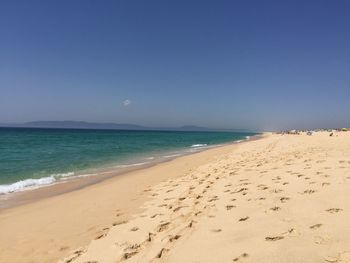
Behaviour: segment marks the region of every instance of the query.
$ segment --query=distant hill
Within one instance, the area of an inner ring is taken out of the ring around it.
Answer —
[[[8,127],[43,128],[50,128],[73,129],[100,129],[123,130],[163,130],[186,131],[216,131],[245,132],[249,132],[246,130],[241,130],[219,129],[212,129],[204,127],[189,125],[178,127],[147,127],[139,125],[131,124],[106,123],[95,123],[80,121],[34,121],[32,122],[21,123],[13,124],[0,124],[0,127]]]

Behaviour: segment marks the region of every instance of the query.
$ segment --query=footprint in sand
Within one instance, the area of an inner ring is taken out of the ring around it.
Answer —
[[[238,257],[234,258],[233,261],[236,262],[240,260],[242,258],[246,258],[250,255],[248,253],[244,253],[242,254]]]
[[[274,193],[279,193],[284,191],[281,189],[274,189],[269,192]]]
[[[101,238],[106,236],[106,233],[104,233],[100,235],[95,238],[95,240],[101,239]]]
[[[268,241],[276,241],[284,239],[284,237],[282,236],[274,236],[270,237],[265,237],[265,240]]]
[[[280,200],[283,204],[284,203],[289,200],[291,199],[288,197],[281,197]]]
[[[191,221],[188,225],[189,228],[192,228],[193,227],[195,223],[198,223],[196,221],[192,220]]]
[[[182,208],[187,207],[185,206],[178,206],[180,207],[176,207],[173,211],[173,212],[177,212],[178,211]]]
[[[276,206],[271,208],[270,209],[270,210],[275,211],[277,211],[281,209],[280,207]]]
[[[233,205],[227,205],[226,208],[228,210],[232,210],[230,209],[237,207]]]
[[[342,211],[342,209],[338,208],[332,208],[325,210],[330,213],[337,213]]]
[[[247,189],[249,188],[241,188],[238,190],[230,193],[239,193],[245,191],[249,190]]]
[[[316,224],[309,227],[311,229],[316,229],[321,227],[323,225],[321,224]]]
[[[258,190],[266,190],[270,187],[264,186],[259,186],[261,187],[257,186],[261,189]]]
[[[123,254],[123,258],[126,260],[130,258],[138,253],[138,251],[131,251],[133,252],[128,252]],[[91,262],[90,260],[89,262]]]
[[[113,226],[117,226],[118,225],[125,224],[129,221],[123,220],[125,221],[115,222],[111,225]]]
[[[218,196],[215,196],[211,198],[207,201],[210,202],[211,202],[219,200]]]
[[[165,230],[169,227],[170,223],[171,222],[166,222],[161,224],[160,224],[157,229],[157,232],[161,232]]]
[[[241,218],[237,221],[241,222],[245,221],[249,219],[249,216],[247,216],[242,218]]]
[[[317,191],[312,189],[308,189],[306,190],[301,194],[312,194],[316,192]]]
[[[170,242],[172,242],[179,239],[181,236],[182,235],[174,235],[176,236],[171,236],[169,239]]]
[[[162,248],[160,252],[157,254],[156,258],[161,258],[163,256],[165,256],[163,255],[171,250],[164,248]]]

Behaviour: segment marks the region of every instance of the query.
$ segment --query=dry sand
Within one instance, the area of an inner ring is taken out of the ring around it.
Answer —
[[[6,233],[6,237],[0,236],[0,262],[50,262],[59,255],[70,254],[63,262],[201,262],[350,262],[350,132],[337,133],[331,138],[328,133],[319,132],[313,136],[299,135],[270,135],[260,140],[210,150],[194,155],[184,157],[116,179],[112,179],[84,189],[9,210],[0,214],[0,231]],[[78,242],[70,241],[77,239],[76,235],[86,235],[84,229],[88,226],[87,221],[95,227],[94,238],[88,245],[70,252]],[[119,206],[132,207],[126,214],[135,213],[121,220],[117,220],[115,208]],[[137,201],[115,200],[123,188],[126,195],[135,197]],[[24,236],[29,237],[28,232],[32,232],[33,243],[22,244]],[[115,224],[106,226],[104,231],[96,232],[97,228],[113,220]],[[48,215],[53,204],[58,205],[56,216]],[[28,230],[35,220],[41,222],[35,230]],[[16,229],[17,224],[23,225],[29,220],[28,228]],[[60,223],[62,212],[66,214],[66,221]],[[8,237],[12,246],[5,245]],[[46,237],[39,241],[36,235]],[[50,239],[56,242],[45,244]],[[42,220],[50,216],[51,221]],[[95,221],[86,217],[96,217]],[[66,250],[59,254],[58,249]],[[38,213],[43,217],[35,218]],[[85,226],[80,228],[79,222]],[[142,206],[136,213],[136,208]],[[46,249],[39,249],[41,245]]]
[[[201,166],[189,174],[179,178],[166,181],[148,189],[153,198],[143,205],[145,210],[127,222],[111,227],[107,234],[92,241],[87,248],[78,251],[69,258],[73,262],[117,262],[121,261],[140,262],[350,262],[350,204],[349,200],[350,186],[350,133],[342,133],[330,138],[328,133],[319,133],[314,136],[296,135],[283,136],[274,135],[264,139],[240,145],[238,149],[221,156],[216,160]]]
[[[70,254],[72,250],[78,247],[88,245],[91,240],[106,233],[111,225],[130,219],[131,215],[141,212],[140,206],[153,196],[144,190],[165,180],[189,174],[199,166],[212,161],[218,156],[232,151],[237,145],[229,145],[186,156],[180,157],[169,162],[161,163],[149,168],[133,171],[123,175],[118,175],[110,179],[73,191],[71,189],[77,189],[77,181],[40,189],[19,195],[21,203],[23,198],[38,201],[8,209],[0,209],[0,262],[54,262]],[[47,198],[42,197],[50,195],[51,192],[62,194]]]

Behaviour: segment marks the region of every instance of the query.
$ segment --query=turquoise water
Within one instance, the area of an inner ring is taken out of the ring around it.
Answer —
[[[16,128],[0,128],[0,194],[18,191],[28,188],[49,184],[73,176],[88,174],[102,168],[122,167],[147,163],[195,151],[215,145],[244,139],[255,134],[251,133],[209,132],[187,132],[165,131],[132,131],[98,130],[38,129]]]

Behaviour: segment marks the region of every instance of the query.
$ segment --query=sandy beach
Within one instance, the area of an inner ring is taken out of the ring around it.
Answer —
[[[98,178],[87,178],[83,181],[72,181],[68,183],[55,185],[38,189],[34,191],[26,191],[17,195],[10,203],[15,206],[14,208],[0,209],[0,262],[54,262],[70,254],[71,251],[79,247],[88,245],[91,240],[106,233],[111,226],[130,219],[132,215],[142,211],[141,205],[153,197],[145,190],[166,180],[180,177],[189,173],[205,163],[215,160],[217,156],[229,153],[239,145],[232,144],[177,158],[167,162],[160,163],[155,166],[126,173],[121,175],[118,173],[112,178],[99,182]],[[29,199],[32,203],[26,203]]]
[[[4,1],[0,2],[1,25],[0,64],[0,263],[236,263],[350,263],[350,25],[350,1],[194,1]]]
[[[317,132],[313,136],[301,135],[285,135],[269,134],[258,140],[221,147],[178,158],[172,161],[112,178],[85,188],[9,209],[0,211],[0,262],[180,262],[350,262],[350,205],[348,198],[350,187],[350,132],[339,132],[330,137],[328,132]]]

